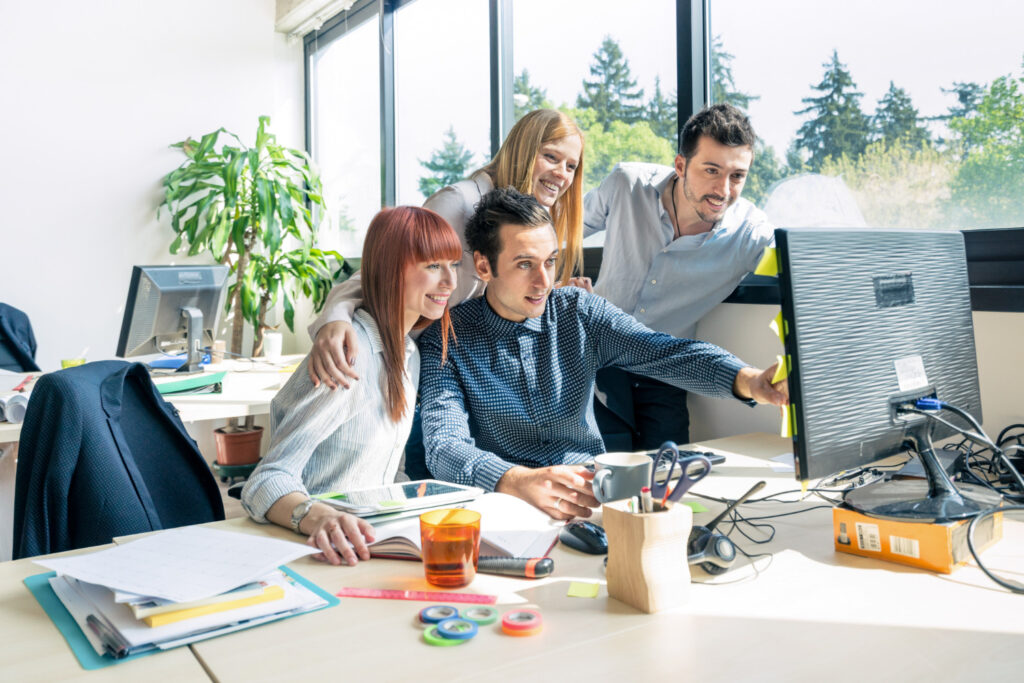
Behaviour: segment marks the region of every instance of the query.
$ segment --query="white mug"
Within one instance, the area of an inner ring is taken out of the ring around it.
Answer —
[[[263,354],[266,359],[272,361],[279,360],[282,354],[283,342],[283,337],[282,333],[276,332],[265,332],[263,342]]]

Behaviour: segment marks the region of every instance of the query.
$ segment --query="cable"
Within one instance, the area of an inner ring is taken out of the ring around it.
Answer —
[[[1002,579],[991,572],[983,563],[974,542],[975,532],[980,520],[990,517],[996,514],[1012,511],[1024,511],[1024,506],[1015,505],[998,508],[993,508],[978,515],[973,518],[968,528],[967,538],[968,546],[973,557],[978,566],[992,581],[1014,593],[1024,594],[1024,585],[1008,579]]]

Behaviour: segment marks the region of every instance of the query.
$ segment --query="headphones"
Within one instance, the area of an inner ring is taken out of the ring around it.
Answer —
[[[688,542],[688,564],[698,566],[710,575],[719,575],[725,573],[734,564],[737,554],[737,549],[733,542],[725,535],[715,531],[716,526],[737,507],[766,485],[766,481],[759,481],[738,499],[732,503],[706,526],[695,526],[691,531]]]

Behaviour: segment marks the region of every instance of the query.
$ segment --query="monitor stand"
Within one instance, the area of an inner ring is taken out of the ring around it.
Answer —
[[[181,307],[181,314],[182,324],[186,330],[186,361],[172,374],[181,375],[203,373],[204,369],[201,364],[202,356],[201,345],[202,341],[203,317],[201,310],[195,307]]]
[[[844,501],[847,506],[866,515],[915,522],[945,522],[970,518],[1001,504],[1002,496],[982,486],[962,483],[956,486],[943,468],[933,448],[930,435],[926,428],[922,437],[912,433],[907,437],[920,457],[927,479],[890,480],[867,485],[853,490],[846,494]]]

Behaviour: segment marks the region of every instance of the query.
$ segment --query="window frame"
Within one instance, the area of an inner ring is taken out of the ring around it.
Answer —
[[[304,41],[306,151],[310,152],[315,146],[312,113],[315,109],[313,85],[317,52],[344,36],[347,32],[376,16],[380,35],[381,151],[381,206],[394,205],[396,198],[396,156],[394,44],[394,13],[411,2],[428,0],[358,0],[350,8],[328,19],[321,28],[306,35]],[[1004,229],[964,229],[973,311],[1024,312],[1024,227]],[[708,101],[710,92],[710,0],[676,0],[678,121],[677,135],[684,121]],[[513,76],[513,0],[489,0],[489,28],[491,155],[496,154],[502,141],[514,122],[512,112]],[[779,304],[779,292],[774,279],[749,274],[724,303]],[[603,251],[600,246],[584,249],[584,274],[596,279]],[[689,65],[682,57],[689,56]]]

